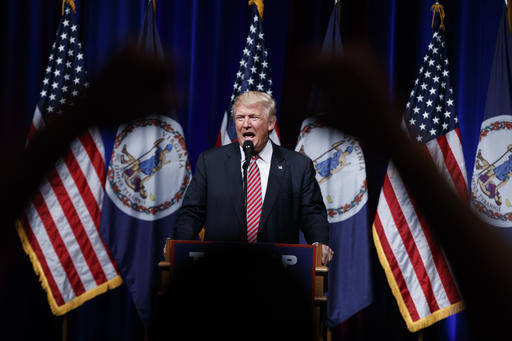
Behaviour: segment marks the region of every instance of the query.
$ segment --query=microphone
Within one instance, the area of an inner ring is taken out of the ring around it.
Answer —
[[[244,205],[244,210],[246,214],[247,212],[247,184],[248,180],[247,177],[248,169],[251,159],[251,158],[254,153],[254,145],[252,141],[248,140],[246,140],[243,144],[242,148],[244,152],[245,158],[243,165],[243,182],[242,187],[243,185]],[[247,229],[247,221],[245,221],[245,225]]]
[[[249,141],[245,141],[242,148],[244,152],[245,156],[245,161],[243,166],[246,170],[248,166],[249,166],[251,158],[254,153],[254,146],[252,141],[248,140]]]

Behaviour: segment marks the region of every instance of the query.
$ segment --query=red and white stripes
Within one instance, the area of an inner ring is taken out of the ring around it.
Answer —
[[[57,163],[40,186],[39,190],[26,209],[24,214],[20,219],[18,230],[25,249],[29,255],[47,293],[52,311],[58,315],[63,314],[109,288],[115,287],[121,283],[118,270],[99,233],[99,228],[105,181],[105,166],[103,145],[99,132],[90,129],[74,141],[63,157]],[[41,127],[41,116],[36,108],[32,128]]]
[[[257,240],[257,235],[262,209],[262,193],[260,172],[256,161],[256,157],[253,157],[248,171],[247,188],[247,223],[248,243],[255,243]]]
[[[380,260],[385,270],[388,280],[409,330],[416,331],[432,324],[454,313],[463,309],[462,300],[448,263],[441,248],[433,237],[427,223],[392,163],[390,162],[380,196],[373,228],[374,240]],[[425,145],[437,167],[452,186],[462,197],[467,198],[466,172],[458,128],[442,136],[429,142]]]
[[[459,128],[456,128],[448,133],[426,143],[425,145],[434,162],[442,174],[448,182],[459,194],[463,198],[468,198],[467,182],[467,178],[464,158],[462,148]]]

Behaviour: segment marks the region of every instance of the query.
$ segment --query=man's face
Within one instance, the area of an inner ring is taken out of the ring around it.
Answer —
[[[266,144],[268,140],[270,131],[274,130],[275,120],[275,115],[268,120],[265,114],[263,105],[259,104],[248,106],[240,103],[234,115],[234,119],[236,127],[237,139],[242,147],[245,141],[252,141],[254,145],[254,149],[256,153],[260,152]]]

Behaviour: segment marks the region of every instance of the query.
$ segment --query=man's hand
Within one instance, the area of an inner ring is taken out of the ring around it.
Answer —
[[[332,260],[334,252],[333,251],[329,246],[324,244],[320,244],[321,248],[322,256],[322,265],[323,265],[327,266],[330,261]]]

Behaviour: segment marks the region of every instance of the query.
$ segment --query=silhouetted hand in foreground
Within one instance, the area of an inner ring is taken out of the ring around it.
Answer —
[[[12,329],[26,324],[30,316],[36,316],[34,312],[24,311],[38,305],[26,301],[39,295],[26,291],[40,289],[27,257],[23,252],[15,230],[15,220],[33,197],[33,194],[61,156],[68,150],[71,142],[89,128],[95,126],[115,128],[120,124],[153,113],[166,113],[172,110],[174,106],[171,85],[171,69],[163,63],[132,48],[127,48],[115,56],[91,82],[90,87],[82,91],[75,96],[66,98],[66,102],[74,101],[74,105],[69,104],[55,109],[54,113],[61,112],[45,122],[45,126],[37,131],[26,146],[22,143],[14,143],[4,150],[4,161],[0,171],[0,214],[3,232],[0,244],[0,293],[0,303],[6,312],[0,318],[5,325]],[[33,277],[33,282],[19,282]],[[32,273],[28,276],[24,275],[27,271]]]
[[[512,250],[510,238],[506,237],[508,232],[487,225],[471,210],[467,202],[458,197],[438,171],[422,146],[408,138],[407,134],[400,128],[400,118],[404,110],[393,108],[388,99],[389,92],[380,67],[371,55],[369,50],[359,47],[354,48],[346,47],[343,58],[322,59],[307,68],[307,79],[318,86],[327,100],[325,109],[326,113],[322,118],[327,125],[358,137],[365,146],[390,158],[394,163],[409,191],[426,218],[435,236],[442,246],[450,263],[468,309],[471,336],[475,339],[494,339],[494,335],[507,339],[511,337],[512,333],[509,327],[512,322]]]
[[[171,83],[172,73],[170,67],[160,60],[144,54],[134,47],[128,47],[111,59],[109,63],[105,66],[104,71],[93,80],[89,89],[84,93],[85,97],[82,102],[87,112],[79,112],[84,115],[84,126],[115,126],[152,113],[166,114],[174,108],[174,101]]]
[[[85,89],[74,98],[68,98],[67,102],[72,104],[67,104],[59,108],[62,113],[53,117],[45,122],[45,127],[36,132],[26,147],[7,158],[7,166],[3,167],[0,176],[1,187],[9,196],[3,194],[0,204],[3,215],[11,228],[14,219],[25,206],[40,183],[72,141],[87,129],[94,126],[116,128],[119,124],[154,113],[168,113],[174,109],[174,101],[171,84],[171,68],[163,62],[145,54],[134,47],[127,47],[108,62],[103,71],[92,80],[89,87]]]

